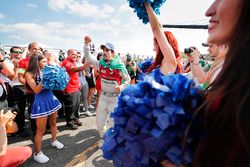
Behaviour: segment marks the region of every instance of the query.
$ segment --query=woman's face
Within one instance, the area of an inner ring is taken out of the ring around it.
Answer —
[[[47,66],[47,60],[48,59],[44,58],[39,61],[39,66],[41,70],[46,64]]]
[[[211,43],[219,44],[223,44],[227,43],[230,39],[232,31],[236,25],[237,22],[240,14],[240,12],[242,0],[215,0],[214,2],[209,8],[206,12],[206,16],[210,17],[208,29],[209,36],[208,37],[208,42]]]

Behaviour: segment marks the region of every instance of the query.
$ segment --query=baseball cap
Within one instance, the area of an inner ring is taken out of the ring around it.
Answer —
[[[114,51],[115,49],[114,45],[110,43],[106,43],[100,46],[101,49],[105,48],[104,47],[110,50]]]
[[[210,45],[209,43],[202,43],[202,46],[207,47],[211,46]]]

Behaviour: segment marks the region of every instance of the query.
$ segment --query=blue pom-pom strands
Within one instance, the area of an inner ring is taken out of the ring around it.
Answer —
[[[131,85],[122,92],[118,100],[118,106],[111,115],[114,120],[114,128],[109,129],[104,136],[103,155],[105,159],[113,160],[114,165],[118,167],[144,167],[159,166],[159,162],[164,159],[170,160],[172,162],[177,165],[184,164],[190,164],[192,161],[193,152],[195,147],[193,143],[195,136],[200,136],[200,131],[194,133],[190,132],[184,150],[182,146],[185,131],[193,118],[193,112],[197,106],[202,101],[202,97],[198,88],[194,86],[193,81],[180,74],[164,76],[161,73],[160,77],[155,78],[155,76],[159,76],[159,70],[155,70],[151,75],[146,77],[144,81],[135,85]]]
[[[69,77],[65,69],[59,66],[51,65],[46,65],[42,70],[42,82],[43,88],[53,90],[64,90],[67,85],[69,81]]]
[[[155,13],[159,15],[160,13],[160,9],[159,9],[166,0],[128,0],[129,4],[130,7],[133,8],[135,13],[136,13],[139,18],[140,19],[141,19],[144,24],[147,24],[149,22],[149,18],[148,17],[147,12],[144,6],[144,2],[148,2],[152,7],[155,12]]]
[[[146,75],[146,73],[148,69],[153,63],[154,62],[153,58],[149,58],[151,59],[146,59],[146,60],[140,63],[139,62],[139,67],[142,72],[143,73],[141,73],[137,75],[136,76],[137,82],[142,82],[144,79]]]

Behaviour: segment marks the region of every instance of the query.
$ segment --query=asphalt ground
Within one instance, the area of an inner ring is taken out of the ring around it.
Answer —
[[[89,117],[81,113],[80,120],[82,121],[83,125],[76,130],[71,130],[67,128],[64,119],[58,118],[57,121],[57,127],[59,131],[57,134],[57,140],[63,143],[65,147],[61,150],[57,150],[56,148],[51,146],[51,133],[46,133],[43,137],[42,145],[42,149],[43,153],[47,155],[51,159],[47,163],[41,164],[33,160],[33,154],[23,165],[22,163],[21,167],[72,167],[70,166],[79,167],[113,167],[112,162],[105,160],[102,156],[102,152],[99,147],[100,136],[99,135],[96,126],[95,116]],[[29,146],[33,148],[33,136],[31,135],[25,138],[14,136],[8,136],[8,147],[19,146]],[[25,129],[31,132],[30,126]],[[30,124],[27,122],[28,125]]]

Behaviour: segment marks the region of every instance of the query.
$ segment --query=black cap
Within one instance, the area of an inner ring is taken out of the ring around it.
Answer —
[[[202,43],[202,46],[207,47],[211,46],[207,43]]]

